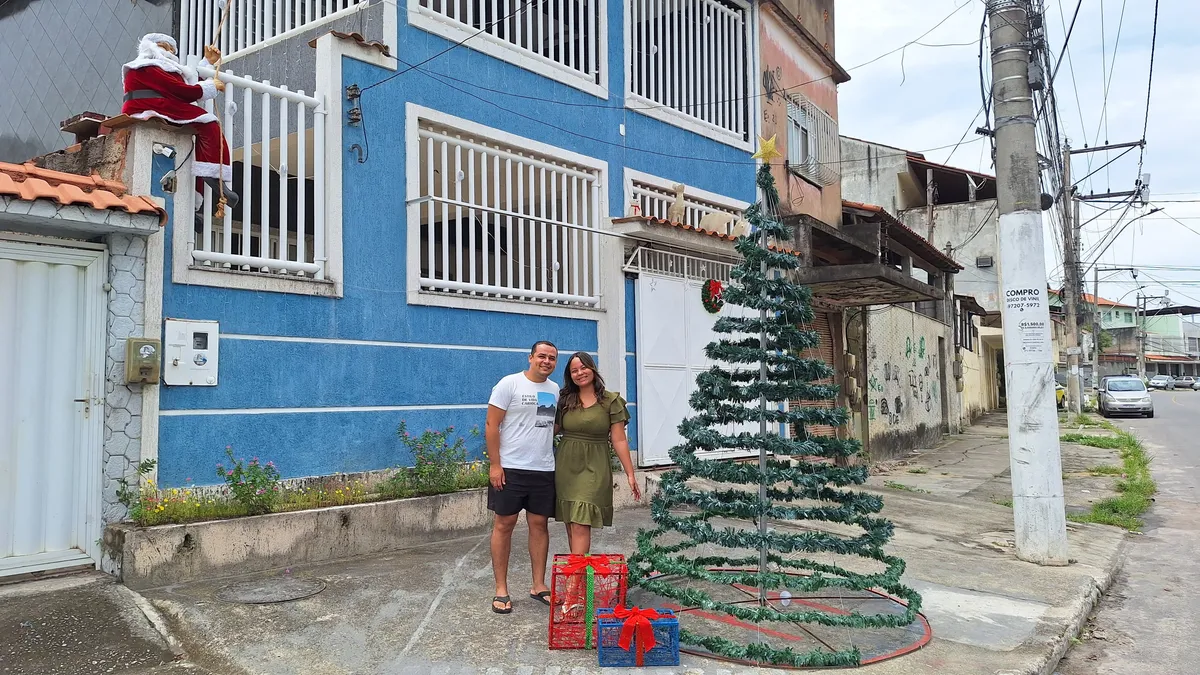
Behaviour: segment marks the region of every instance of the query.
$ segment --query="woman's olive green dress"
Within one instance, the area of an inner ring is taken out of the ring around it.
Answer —
[[[590,407],[563,412],[559,409],[557,423],[561,426],[562,438],[555,458],[557,503],[556,508],[556,521],[582,524],[594,527],[611,526],[613,514],[613,480],[610,450],[610,431],[612,423],[627,423],[630,418],[624,399],[616,392],[606,392],[603,397]]]

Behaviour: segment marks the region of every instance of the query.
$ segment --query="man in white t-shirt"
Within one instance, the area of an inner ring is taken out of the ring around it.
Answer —
[[[549,543],[548,519],[555,513],[556,504],[553,441],[554,426],[559,386],[548,379],[557,367],[557,349],[551,342],[539,341],[531,349],[528,370],[504,377],[493,389],[489,400],[485,436],[490,467],[488,508],[495,513],[490,547],[496,588],[491,610],[500,614],[512,613],[512,605],[507,586],[507,576],[513,530],[521,513],[524,509],[529,532],[529,547],[533,578],[530,597],[549,606],[550,592],[545,582]]]

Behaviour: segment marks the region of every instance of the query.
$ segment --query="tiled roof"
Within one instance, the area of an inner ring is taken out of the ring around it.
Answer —
[[[39,168],[30,163],[21,165],[0,162],[0,196],[9,196],[28,201],[48,199],[63,205],[81,204],[100,210],[114,209],[133,214],[158,214],[161,224],[166,222],[166,211],[146,197],[129,195],[125,186],[120,182],[104,180],[97,175],[85,176]]]
[[[1081,300],[1086,304],[1096,304],[1103,306],[1130,309],[1137,309],[1133,306],[1120,303],[1103,298],[1098,298],[1098,303],[1096,296],[1086,293],[1082,293]],[[1049,289],[1049,293],[1054,296],[1060,296],[1060,291],[1055,289]]]
[[[713,237],[732,243],[736,240],[736,237],[729,235],[663,219],[649,216],[629,216],[615,219],[614,222],[635,222],[639,221],[669,227]],[[770,244],[769,249],[775,251],[800,255],[795,250]]]

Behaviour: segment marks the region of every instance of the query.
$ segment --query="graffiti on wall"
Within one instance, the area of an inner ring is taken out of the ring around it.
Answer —
[[[869,419],[891,427],[929,422],[931,416],[940,415],[940,389],[939,366],[935,350],[931,351],[927,336],[912,334],[901,339],[894,337],[890,340],[893,346],[890,350],[885,342],[879,349],[873,343],[868,349],[869,356],[867,381],[869,397],[868,405]]]

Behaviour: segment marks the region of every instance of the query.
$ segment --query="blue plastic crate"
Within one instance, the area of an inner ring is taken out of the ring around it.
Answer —
[[[598,634],[597,647],[600,667],[636,667],[636,645],[632,645],[630,650],[622,649],[618,644],[624,620],[616,618],[604,618],[612,613],[612,608],[596,608]],[[655,608],[656,612],[663,617],[652,622],[656,646],[644,653],[643,666],[680,666],[679,622],[673,611],[664,609]]]

